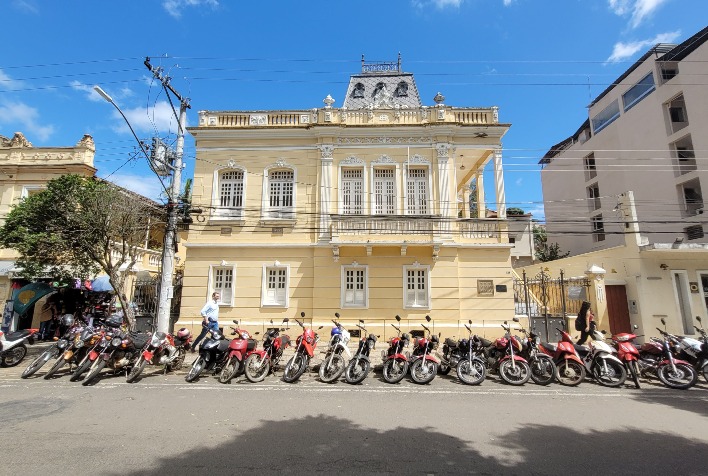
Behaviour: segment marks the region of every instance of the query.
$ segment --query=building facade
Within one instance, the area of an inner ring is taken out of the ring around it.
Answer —
[[[402,317],[404,330],[417,329],[429,313],[437,332],[459,335],[460,323],[472,319],[477,326],[499,327],[500,322],[514,315],[502,164],[501,139],[510,126],[499,122],[497,108],[464,108],[445,105],[445,98],[438,92],[431,107],[423,105],[413,75],[402,71],[398,63],[366,63],[362,60],[362,73],[351,76],[342,107],[334,107],[335,99],[328,95],[319,109],[254,111],[200,111],[198,127],[189,128],[196,141],[197,159],[195,168],[193,204],[206,210],[190,227],[184,276],[180,325],[200,325],[199,311],[213,291],[221,292],[221,320],[242,319],[244,327],[258,330],[304,312],[308,321],[326,326],[338,311],[345,326],[363,320],[381,335],[397,314]],[[496,206],[500,218],[469,217],[469,183],[474,177],[479,181],[477,203],[485,204],[482,171],[488,164],[495,169]]]
[[[679,236],[687,243],[706,243],[705,228],[707,216],[704,212],[703,186],[708,189],[708,170],[700,165],[708,146],[708,99],[705,83],[697,79],[705,75],[708,58],[708,27],[679,45],[660,44],[651,49],[590,104],[588,118],[574,135],[552,147],[541,161],[543,168],[541,173],[548,240],[559,244],[562,251],[570,251],[572,255],[623,245],[624,217],[617,208],[618,194],[633,190],[642,235],[651,243],[672,242]]]

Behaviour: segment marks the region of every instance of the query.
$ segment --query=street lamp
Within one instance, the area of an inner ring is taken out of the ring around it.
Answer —
[[[150,160],[149,155],[143,143],[137,136],[135,132],[127,118],[123,112],[120,108],[114,101],[111,96],[106,93],[100,86],[96,85],[93,88],[95,92],[101,96],[105,100],[112,105],[113,105],[123,118],[140,147],[143,153],[148,161]]]

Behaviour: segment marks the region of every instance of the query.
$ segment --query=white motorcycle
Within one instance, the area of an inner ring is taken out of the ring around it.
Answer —
[[[335,327],[332,328],[330,341],[324,358],[319,369],[319,376],[321,381],[329,383],[334,381],[340,377],[346,368],[347,363],[342,355],[344,353],[351,359],[351,354],[348,348],[348,344],[350,340],[350,333],[337,321],[333,320]],[[335,313],[336,318],[340,317],[339,313]]]
[[[703,327],[701,319],[698,315],[696,318],[701,325],[701,329],[694,325],[694,329],[701,335],[700,340],[691,337],[683,336],[676,336],[678,340],[678,358],[689,362],[699,374],[702,374],[704,379],[708,382],[708,334]]]
[[[625,381],[627,377],[627,372],[623,363],[614,355],[618,352],[612,347],[604,342],[605,337],[603,333],[595,329],[591,335],[592,339],[589,347],[575,345],[576,350],[583,362],[589,374],[603,386],[612,387],[617,387],[622,385]]]
[[[27,347],[25,343],[34,344],[35,340],[35,335],[40,330],[36,329],[27,329],[19,331],[6,333],[0,331],[0,367],[12,367],[17,365],[23,360],[27,353]]]

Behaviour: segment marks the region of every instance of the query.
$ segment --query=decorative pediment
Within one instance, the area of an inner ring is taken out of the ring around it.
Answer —
[[[411,156],[409,160],[407,161],[411,164],[422,165],[430,165],[430,160],[418,154],[414,154],[416,155]]]
[[[389,156],[384,154],[374,161],[373,160],[373,164],[378,165],[384,164],[391,165],[397,163]]]
[[[365,164],[364,160],[358,157],[354,156],[350,156],[340,162],[340,165],[345,166],[362,166]]]

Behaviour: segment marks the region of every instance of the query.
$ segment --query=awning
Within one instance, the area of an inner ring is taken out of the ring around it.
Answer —
[[[29,307],[44,296],[55,291],[52,287],[44,283],[31,283],[21,288],[18,293],[14,301],[14,311],[20,315],[24,314]]]

